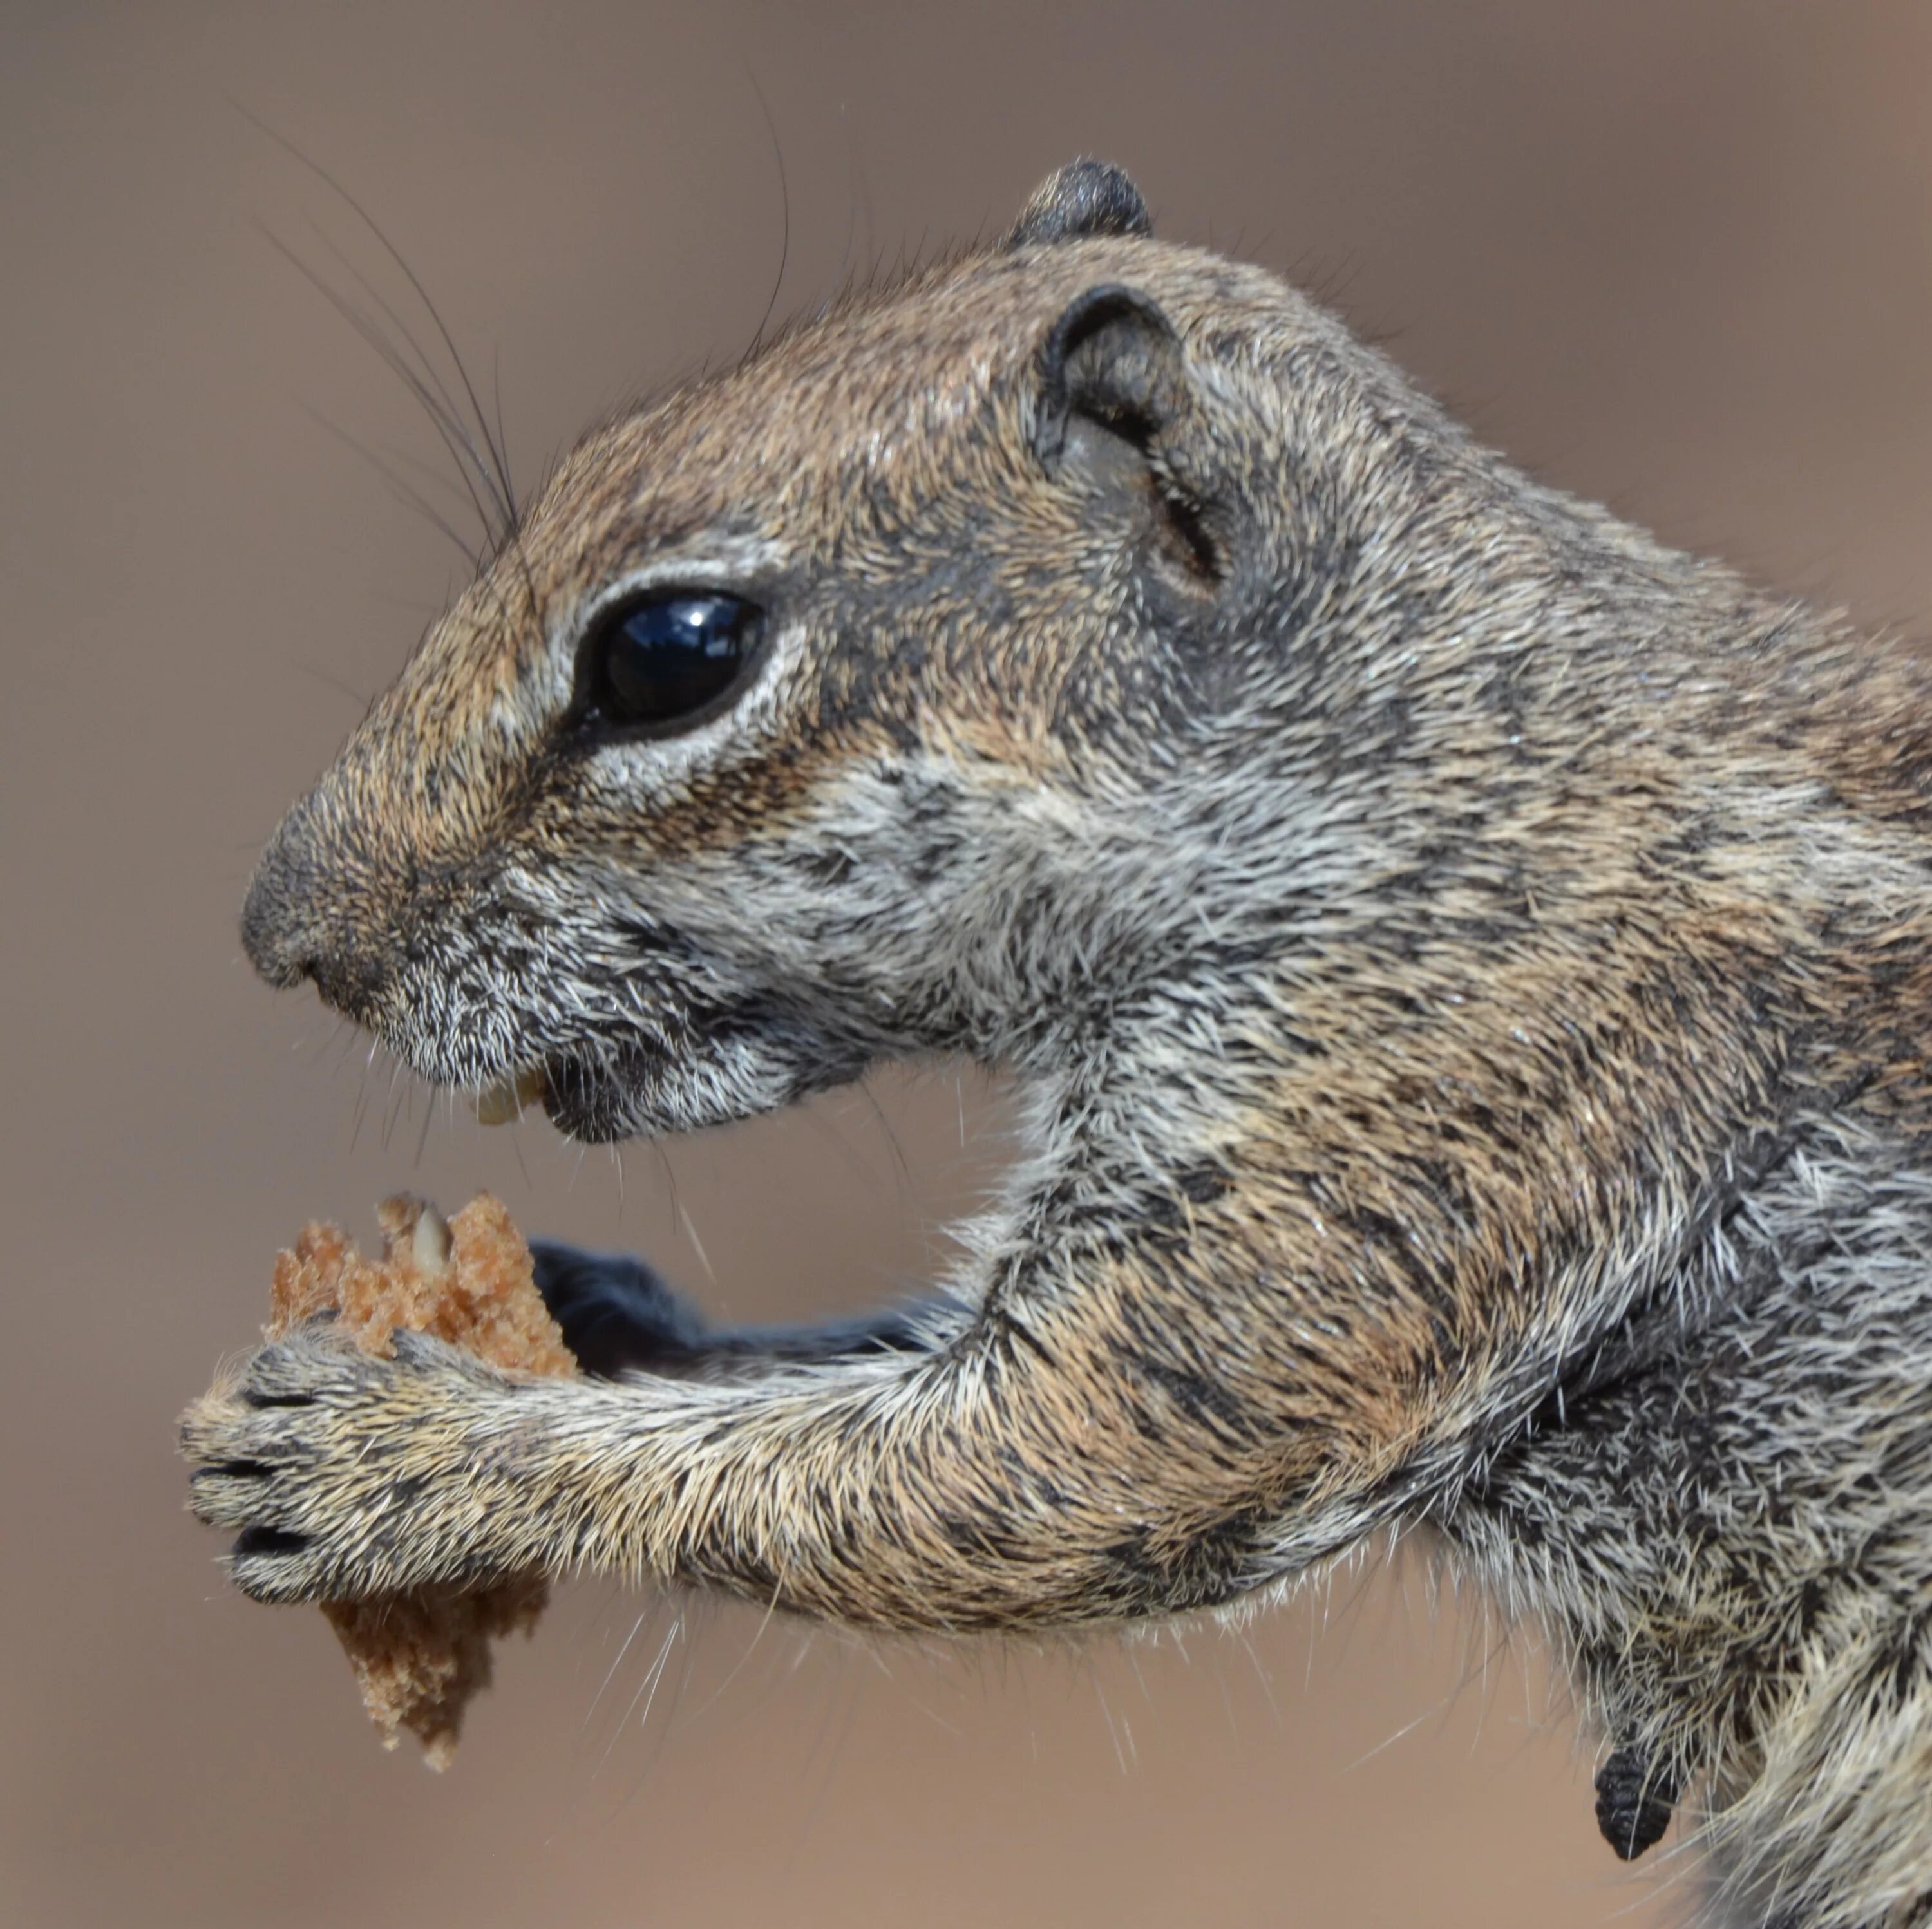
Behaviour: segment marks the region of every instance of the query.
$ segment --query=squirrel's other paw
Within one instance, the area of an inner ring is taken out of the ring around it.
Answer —
[[[480,1542],[490,1512],[467,1487],[471,1463],[470,1424],[477,1395],[505,1382],[456,1350],[407,1332],[394,1334],[394,1358],[376,1358],[336,1337],[324,1317],[264,1346],[188,1409],[182,1422],[182,1448],[193,1463],[189,1507],[206,1524],[236,1532],[227,1562],[236,1583],[254,1599],[275,1602],[353,1599],[444,1580],[484,1580],[499,1571]]]

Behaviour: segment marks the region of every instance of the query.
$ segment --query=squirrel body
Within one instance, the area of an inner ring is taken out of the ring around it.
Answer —
[[[243,918],[248,952],[274,983],[307,981],[433,1080],[535,1089],[564,1130],[591,1139],[686,1130],[785,1104],[886,1058],[962,1053],[1017,1080],[1028,1151],[937,1297],[871,1326],[798,1334],[710,1335],[640,1267],[540,1249],[544,1289],[597,1379],[526,1382],[401,1334],[388,1361],[306,1331],[269,1346],[189,1430],[197,1511],[236,1531],[234,1577],[261,1599],[337,1598],[540,1567],[714,1586],[848,1625],[950,1632],[1103,1622],[1232,1607],[1389,1526],[1422,1523],[1506,1606],[1547,1626],[1608,1748],[1598,1813],[1620,1854],[1646,1847],[1688,1795],[1712,1870],[1710,1920],[1843,1929],[1932,1919],[1932,667],[1514,472],[1323,311],[1263,271],[1156,240],[1124,175],[1082,162],[1052,178],[1000,243],[846,302],[715,376],[604,426],[574,451],[264,852]],[[692,613],[753,626],[741,675],[668,724],[622,714],[622,651]]]

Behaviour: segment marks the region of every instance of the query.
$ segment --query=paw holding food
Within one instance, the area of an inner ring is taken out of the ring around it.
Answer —
[[[312,1224],[276,1261],[266,1340],[274,1343],[326,1316],[335,1336],[376,1359],[393,1358],[396,1332],[423,1334],[512,1374],[573,1374],[577,1366],[534,1283],[531,1254],[500,1201],[484,1194],[446,1222],[433,1206],[405,1196],[389,1199],[377,1209],[386,1248],[380,1261],[367,1260],[335,1227]],[[430,1766],[440,1769],[452,1758],[466,1706],[490,1680],[492,1641],[517,1631],[530,1631],[547,1602],[549,1586],[542,1574],[523,1572],[482,1583],[442,1582],[351,1600],[324,1600],[320,1605],[353,1664],[368,1710],[386,1746],[394,1748],[404,1728],[418,1736]],[[190,1445],[212,1429],[233,1389],[218,1386],[186,1416]],[[232,1463],[205,1469],[215,1484],[247,1478]],[[211,1519],[224,1511],[212,1491],[196,1509]],[[238,1567],[250,1557],[248,1532],[236,1548]]]

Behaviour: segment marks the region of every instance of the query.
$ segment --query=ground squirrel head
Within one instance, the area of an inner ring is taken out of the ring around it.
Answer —
[[[1119,170],[1082,161],[1052,177],[1002,242],[843,304],[746,360],[596,431],[563,462],[500,554],[442,620],[263,854],[243,916],[249,955],[278,984],[306,977],[431,1077],[476,1084],[542,1064],[562,1122],[593,1137],[690,1125],[761,1109],[852,1074],[881,1052],[1000,1044],[1050,1026],[1069,984],[1126,936],[1065,927],[1060,900],[1099,866],[1126,859],[1118,807],[1163,778],[1238,681],[1239,644],[1274,591],[1279,564],[1249,497],[1288,433],[1248,345],[1336,353],[1336,331],[1268,278],[1152,241],[1141,198]]]
[[[242,920],[248,954],[279,984],[304,978],[434,1080],[478,1086],[538,1072],[559,1122],[591,1138],[687,1128],[772,1107],[890,1055],[948,1049],[1025,1065],[1106,1027],[1191,975],[1204,947],[1226,968],[1249,942],[1280,951],[1282,910],[1372,882],[1474,759],[1520,760],[1522,711],[1539,687],[1528,644],[1562,669],[1567,544],[1598,544],[1647,581],[1672,566],[1532,495],[1325,313],[1268,273],[1153,238],[1142,198],[1118,169],[1078,161],[1047,181],[1001,241],[843,303],[716,375],[610,422],[580,444],[264,852]]]

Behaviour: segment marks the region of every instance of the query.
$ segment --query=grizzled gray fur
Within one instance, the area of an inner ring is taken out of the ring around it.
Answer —
[[[1124,175],[1083,162],[1046,183],[1002,242],[844,302],[745,361],[601,428],[578,448],[264,852],[243,920],[250,955],[276,984],[308,981],[432,1080],[540,1097],[563,1130],[591,1139],[683,1131],[781,1106],[887,1058],[958,1053],[1008,1072],[1022,1092],[1028,1148],[954,1275],[911,1314],[826,1335],[710,1335],[644,1273],[548,1252],[545,1284],[602,1378],[524,1382],[420,1340],[375,1361],[314,1328],[264,1349],[186,1422],[196,1511],[232,1534],[236,1582],[265,1601],[347,1596],[533,1567],[726,1589],[796,1612],[877,1628],[998,1631],[1234,1608],[1390,1526],[1427,1523],[1454,1560],[1558,1644],[1603,1746],[1599,1816],[1618,1853],[1637,1853],[1682,1810],[1707,1851],[1711,1922],[1860,1929],[1932,1921],[1932,685],[1927,665],[1527,479],[1464,434],[1384,358],[1271,274],[1156,239]]]

